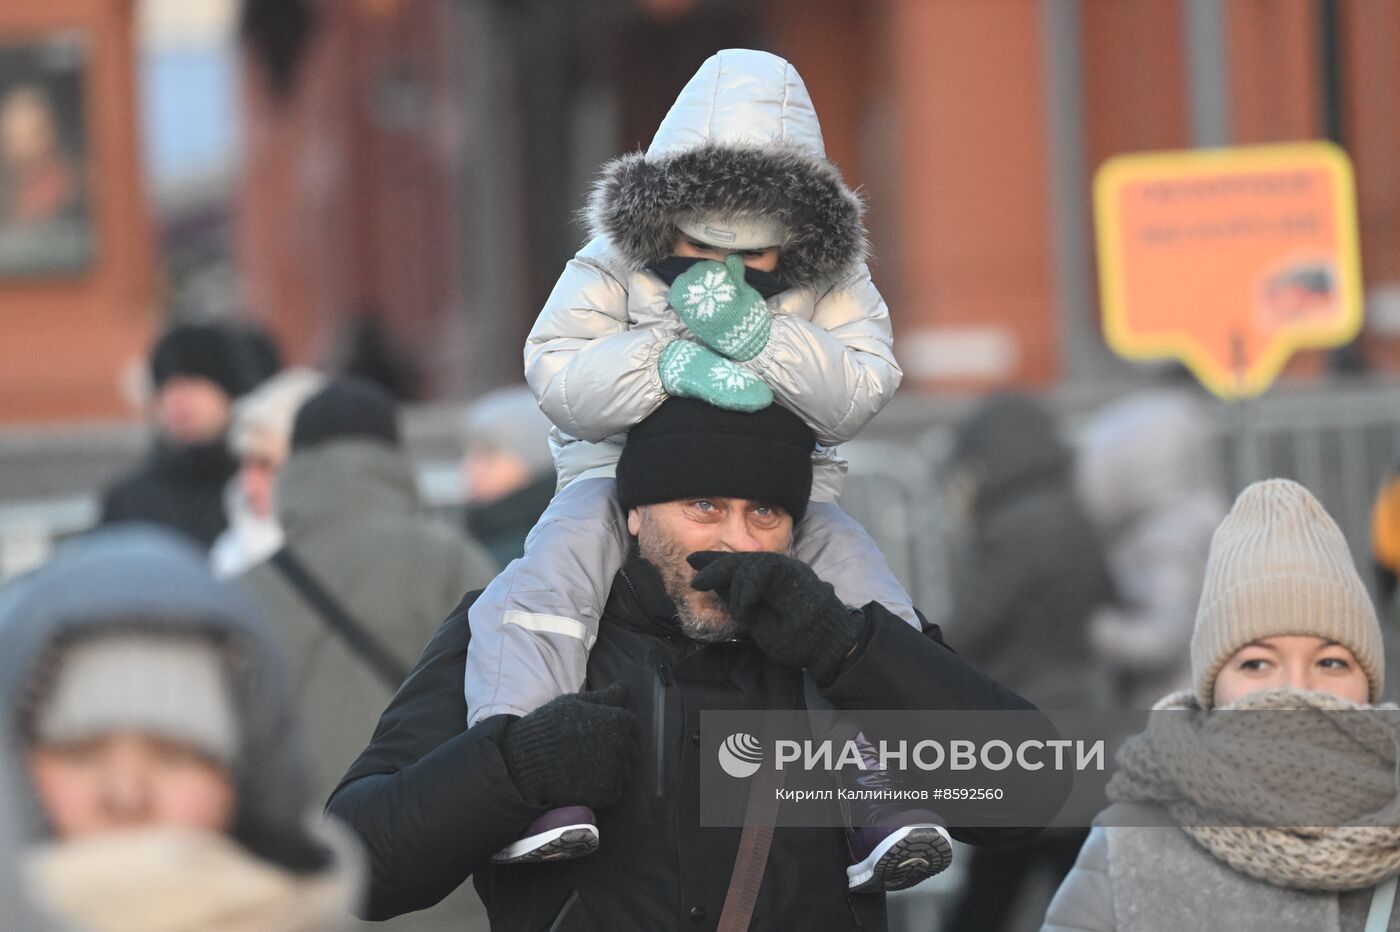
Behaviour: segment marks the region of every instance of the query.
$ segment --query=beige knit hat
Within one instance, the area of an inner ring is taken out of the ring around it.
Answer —
[[[1206,708],[1213,708],[1215,679],[1232,654],[1251,641],[1276,636],[1315,636],[1338,642],[1352,652],[1368,679],[1372,703],[1379,699],[1384,679],[1382,636],[1373,605],[1356,570],[1346,542],[1336,523],[1307,489],[1290,480],[1272,479],[1252,484],[1243,491],[1213,536],[1191,647],[1192,680],[1198,700]]]

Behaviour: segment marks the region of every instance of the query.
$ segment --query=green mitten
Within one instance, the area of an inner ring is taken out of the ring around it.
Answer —
[[[757,355],[767,343],[771,327],[771,315],[762,296],[745,281],[743,260],[738,254],[732,254],[722,263],[710,259],[697,262],[674,280],[669,293],[671,305],[690,330],[702,343],[730,359],[747,360]]]
[[[663,387],[673,396],[696,398],[729,411],[752,412],[766,408],[773,400],[772,390],[760,377],[707,348],[685,340],[675,340],[664,349],[658,362]]]

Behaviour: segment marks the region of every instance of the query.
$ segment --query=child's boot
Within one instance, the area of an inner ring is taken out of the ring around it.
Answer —
[[[877,799],[851,800],[842,808],[847,819],[849,864],[847,871],[850,892],[891,891],[909,888],[946,869],[952,862],[952,841],[938,816],[931,811],[905,808],[898,802]],[[867,770],[842,771],[842,782],[851,790],[877,792],[893,788],[894,783],[888,772],[880,768],[875,750],[862,733],[855,738]]]
[[[512,864],[562,860],[580,857],[593,853],[599,845],[599,834],[594,813],[590,808],[582,806],[568,806],[549,810],[532,823],[521,838],[492,856],[493,863]]]

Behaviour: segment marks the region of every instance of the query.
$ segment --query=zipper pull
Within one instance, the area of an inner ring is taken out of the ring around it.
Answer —
[[[664,661],[658,661],[656,665],[657,674],[663,686],[668,687],[672,686],[672,681],[670,673]]]
[[[861,920],[855,904],[849,894],[845,899],[846,904],[854,922],[857,928],[863,929],[864,925]]]

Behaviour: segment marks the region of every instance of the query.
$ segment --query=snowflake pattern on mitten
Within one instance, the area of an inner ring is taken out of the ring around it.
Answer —
[[[732,254],[722,263],[712,260],[704,260],[696,263],[675,279],[670,290],[670,301],[677,314],[699,341],[727,358],[741,361],[753,358],[766,346],[771,330],[772,316],[763,297],[745,281],[743,260],[738,254]]]
[[[685,294],[680,304],[700,319],[708,320],[714,316],[720,308],[733,302],[737,289],[728,279],[727,269],[721,268],[706,269],[699,280],[691,282],[685,289]]]
[[[673,396],[696,398],[727,410],[751,412],[766,408],[773,400],[772,389],[755,374],[705,347],[685,340],[675,340],[663,350],[659,362],[660,377],[665,390]]]

